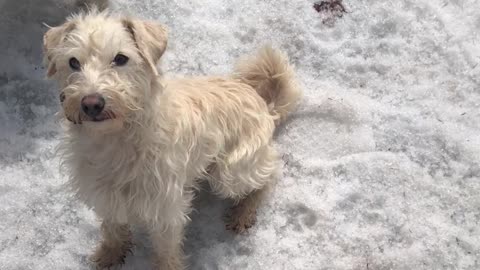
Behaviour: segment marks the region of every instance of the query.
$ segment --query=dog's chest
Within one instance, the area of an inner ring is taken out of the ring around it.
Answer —
[[[189,165],[185,163],[186,154],[180,150],[175,152],[174,159],[165,158],[169,152],[160,147],[153,144],[149,147],[136,148],[132,143],[117,142],[113,137],[109,142],[100,144],[76,143],[70,148],[72,152],[68,161],[72,169],[72,175],[71,182],[75,187],[80,198],[101,217],[121,223],[130,222],[160,222],[160,217],[173,217],[177,213],[176,209],[188,206],[191,199],[188,194],[184,192],[185,187],[189,188],[193,181],[188,182],[203,171],[203,162],[193,169],[188,169]],[[172,159],[178,166],[171,166]]]
[[[82,144],[75,153],[73,161],[72,159],[74,171],[73,183],[76,187],[79,197],[90,207],[103,217],[107,217],[121,223],[126,222],[134,212],[129,209],[135,202],[131,200],[131,193],[140,190],[135,186],[139,180],[147,177],[145,171],[141,169],[144,161],[138,156],[138,152],[131,146],[114,142],[113,141],[106,145]]]

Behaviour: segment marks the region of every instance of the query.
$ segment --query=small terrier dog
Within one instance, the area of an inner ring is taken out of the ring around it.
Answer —
[[[106,268],[122,263],[132,245],[129,224],[145,224],[153,243],[153,263],[157,269],[185,269],[185,262],[182,250],[183,231],[188,219],[195,190],[200,179],[207,180],[214,192],[224,198],[230,198],[236,201],[226,228],[241,233],[254,224],[257,207],[276,177],[279,158],[271,143],[275,127],[298,103],[301,93],[294,79],[294,72],[285,55],[269,47],[262,48],[257,55],[240,60],[232,76],[164,79],[156,67],[167,46],[167,29],[155,22],[119,16],[103,12],[91,11],[70,17],[63,25],[51,28],[44,34],[44,50],[48,76],[58,81],[61,87],[60,98],[65,136],[60,146],[63,163],[70,175],[68,183],[81,200],[91,207],[102,220],[102,240],[92,258],[98,268]]]

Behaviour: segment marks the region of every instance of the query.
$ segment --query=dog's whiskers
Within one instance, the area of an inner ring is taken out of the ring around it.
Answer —
[[[111,119],[115,119],[115,115],[114,115],[113,111],[109,110],[106,111],[107,117],[107,118]]]
[[[77,120],[78,124],[82,124],[82,117],[80,112],[77,112],[77,118],[78,122]]]

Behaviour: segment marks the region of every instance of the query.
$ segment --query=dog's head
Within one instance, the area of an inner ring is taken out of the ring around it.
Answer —
[[[55,79],[60,83],[61,89],[59,96],[65,118],[74,124],[80,124],[86,128],[101,131],[111,131],[121,129],[125,123],[138,121],[139,116],[145,108],[146,104],[157,94],[151,86],[158,75],[156,65],[166,48],[167,42],[167,32],[164,26],[154,22],[134,19],[117,17],[103,13],[92,13],[74,16],[61,26],[51,28],[44,34],[44,51],[47,68],[47,76]]]

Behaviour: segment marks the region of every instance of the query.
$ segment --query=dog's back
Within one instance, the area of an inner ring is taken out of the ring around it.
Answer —
[[[266,103],[251,86],[234,79],[217,77],[199,77],[193,78],[169,80],[165,82],[165,100],[171,101],[166,104],[168,113],[172,116],[166,118],[176,121],[172,125],[176,130],[172,132],[178,135],[180,140],[189,140],[182,143],[199,146],[199,143],[204,144],[205,150],[213,158],[219,155],[228,155],[237,149],[255,148],[270,142],[274,127],[274,117],[270,114]]]

